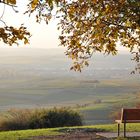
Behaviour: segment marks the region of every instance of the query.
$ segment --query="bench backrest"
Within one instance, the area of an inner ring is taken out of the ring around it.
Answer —
[[[123,109],[122,107],[121,119],[122,121],[129,120],[140,120],[140,109]]]

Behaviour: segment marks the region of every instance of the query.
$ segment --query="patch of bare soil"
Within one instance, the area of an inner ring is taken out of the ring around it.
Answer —
[[[72,133],[68,134],[54,136],[40,136],[32,137],[31,140],[108,140],[106,138],[98,136],[94,133]]]
[[[60,130],[65,134],[54,136],[38,136],[30,137],[30,139],[28,140],[107,140],[107,138],[101,136],[97,136],[96,133],[97,130],[93,129],[95,130],[89,129],[75,129],[67,130],[63,129],[65,130]]]

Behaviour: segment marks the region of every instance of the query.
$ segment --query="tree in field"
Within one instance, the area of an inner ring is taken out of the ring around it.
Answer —
[[[43,19],[47,24],[53,16],[54,17],[59,19],[58,27],[61,31],[61,35],[59,37],[62,46],[65,46],[67,49],[66,53],[70,58],[74,60],[74,65],[70,68],[76,71],[80,71],[86,64],[88,67],[88,59],[96,52],[100,52],[105,54],[109,54],[116,55],[118,51],[118,44],[123,47],[128,48],[130,52],[133,56],[133,60],[139,64],[140,58],[140,0],[29,0],[29,5],[28,3],[27,8],[25,13],[30,15],[31,14],[36,14],[36,21],[40,23]],[[23,26],[22,31],[17,33],[13,35],[13,28],[6,27],[1,29],[1,33],[0,38],[6,43],[12,45],[13,43],[17,43],[19,39],[24,40],[24,43],[28,43],[28,38],[29,34]],[[4,0],[0,2],[5,4],[15,6],[16,4],[16,0]],[[140,70],[140,66],[137,64],[136,70]],[[5,36],[2,36],[2,33],[5,34]],[[22,37],[20,39],[20,32]],[[22,29],[16,29],[18,31]]]

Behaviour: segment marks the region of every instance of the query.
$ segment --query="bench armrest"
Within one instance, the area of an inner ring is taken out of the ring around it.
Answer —
[[[115,122],[120,124],[121,122],[122,124],[122,120],[115,120]]]

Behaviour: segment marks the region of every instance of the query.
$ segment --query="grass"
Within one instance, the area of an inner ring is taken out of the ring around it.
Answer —
[[[87,126],[73,127],[70,128],[89,128],[96,129],[100,131],[101,130],[107,132],[117,132],[117,124],[107,124],[105,125],[95,125]],[[140,132],[140,124],[127,124],[127,132]],[[121,131],[123,131],[123,123],[121,126]]]
[[[10,131],[0,132],[0,140],[19,140],[19,138],[27,138],[31,136],[42,136],[53,135],[57,135],[64,134],[64,131],[61,130],[65,130],[74,129],[80,128],[81,130],[83,128],[88,129],[86,128],[94,129],[99,131],[116,132],[117,130],[117,125],[115,124],[109,124],[107,125],[98,125],[90,126],[74,127],[66,127],[58,128],[44,129],[28,130],[12,131]],[[127,132],[130,131],[140,132],[140,124],[128,124],[127,127]],[[131,138],[126,139],[121,138],[119,139],[117,140],[131,140]],[[135,140],[137,140],[136,138]],[[122,127],[121,128],[122,130]]]
[[[19,140],[21,138],[27,138],[32,136],[36,136],[51,135],[57,135],[62,133],[58,131],[60,129],[56,128],[53,128],[55,129],[43,129],[29,130],[24,130],[14,131],[10,131],[0,132],[0,140]]]

